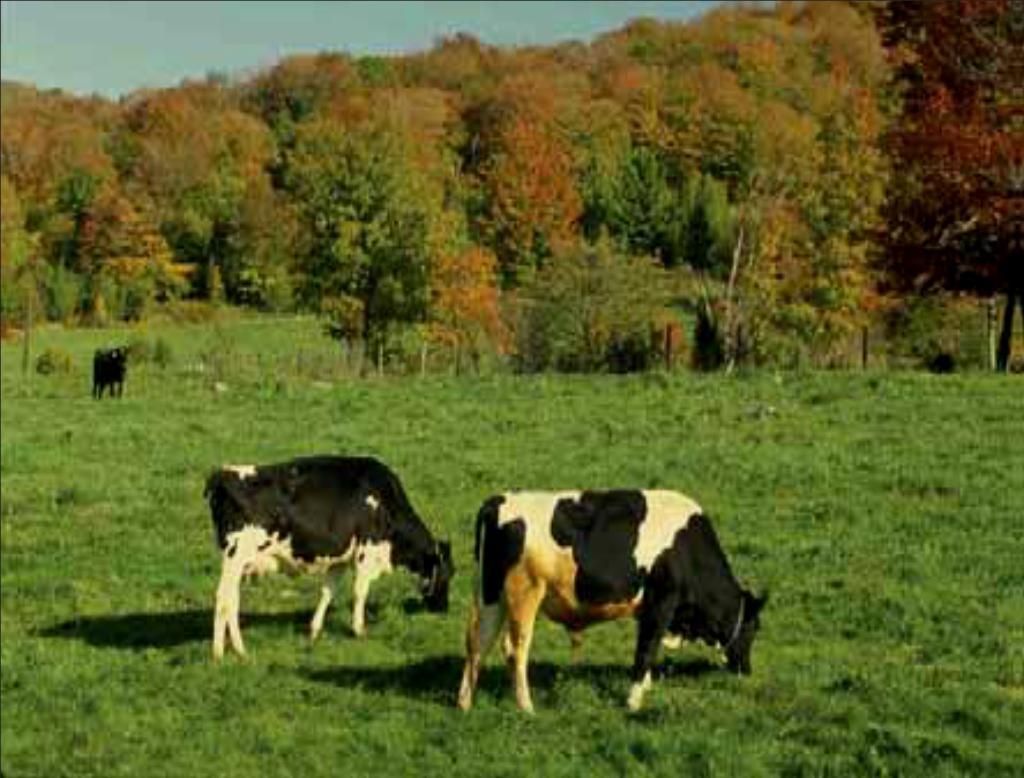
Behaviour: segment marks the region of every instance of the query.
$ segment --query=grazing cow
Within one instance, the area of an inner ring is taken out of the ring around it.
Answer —
[[[213,634],[214,659],[223,657],[225,631],[238,654],[245,655],[238,619],[241,578],[275,572],[322,574],[324,578],[320,599],[310,625],[310,636],[314,641],[321,631],[336,581],[345,566],[354,566],[353,632],[360,637],[365,634],[365,604],[371,582],[397,565],[421,576],[423,600],[430,611],[447,611],[449,580],[454,573],[449,542],[437,542],[410,505],[399,479],[387,466],[372,458],[317,456],[268,465],[225,466],[210,474],[204,491],[210,505],[218,545],[223,553],[221,578],[217,589]]]
[[[127,347],[118,347],[111,349],[97,349],[94,354],[93,365],[93,381],[92,394],[95,399],[101,399],[104,389],[109,388],[110,397],[120,397],[123,393],[123,386],[126,374],[127,358]]]
[[[458,700],[461,709],[470,709],[481,662],[504,627],[503,650],[512,675],[519,709],[533,710],[527,679],[528,654],[537,610],[568,628],[575,651],[583,629],[594,623],[636,614],[638,630],[628,707],[637,711],[651,683],[651,672],[659,645],[685,638],[723,647],[730,670],[745,674],[751,672],[750,653],[765,600],[743,589],[734,578],[710,522],[692,499],[672,491],[617,490],[551,493],[535,492],[508,493],[485,501],[477,516],[475,553],[478,569],[466,638],[467,657]]]

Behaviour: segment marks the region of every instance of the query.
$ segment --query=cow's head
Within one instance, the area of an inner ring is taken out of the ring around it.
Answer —
[[[429,555],[426,569],[426,573],[422,586],[422,592],[424,603],[428,610],[435,612],[447,612],[449,603],[449,582],[455,571],[451,553],[451,547],[449,542],[443,541],[436,544],[434,551]]]
[[[760,626],[759,615],[768,600],[767,592],[759,597],[748,591],[743,590],[741,594],[741,607],[740,616],[730,640],[725,647],[728,668],[732,671],[745,675],[752,673],[750,657],[752,645]]]

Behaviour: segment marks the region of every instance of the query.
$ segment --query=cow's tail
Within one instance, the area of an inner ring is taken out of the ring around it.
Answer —
[[[203,495],[209,506],[212,518],[215,542],[219,549],[225,548],[228,533],[241,527],[247,507],[247,502],[240,487],[241,481],[225,472],[223,468],[216,468],[210,473],[205,483]]]
[[[499,510],[504,498],[497,496],[486,499],[481,507],[476,518],[475,531],[474,556],[476,571],[475,592],[477,597],[482,599],[483,593],[484,565],[487,558],[493,554],[488,552],[488,545],[497,542],[496,534],[498,526]]]

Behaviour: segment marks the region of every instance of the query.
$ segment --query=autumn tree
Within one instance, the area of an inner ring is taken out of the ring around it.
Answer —
[[[671,180],[665,164],[656,151],[648,147],[634,146],[625,151],[611,170],[603,169],[600,164],[592,164],[585,174],[583,185],[585,206],[583,220],[586,233],[594,239],[603,228],[621,241],[630,253],[655,257],[669,268],[682,262],[686,214],[679,183]]]
[[[287,147],[293,143],[297,126],[330,106],[340,107],[351,102],[353,97],[362,97],[357,88],[360,81],[360,70],[345,54],[325,52],[313,55],[296,55],[285,58],[272,67],[260,73],[243,88],[243,104],[250,111],[261,117],[279,142]],[[361,101],[362,109],[369,110],[365,103]]]
[[[888,2],[877,15],[895,65],[895,80],[902,93],[902,113],[887,137],[895,173],[887,213],[888,270],[900,289],[923,290],[938,288],[1006,296],[998,354],[998,368],[1005,370],[1009,359],[1014,307],[1019,299],[1024,313],[1024,147],[1021,141],[1022,108],[1019,92],[1024,79],[1024,6],[1011,0],[962,0],[954,3]]]
[[[14,186],[5,175],[0,175],[0,321],[4,329],[20,313],[23,300],[18,287],[20,275],[26,260],[27,238],[25,227],[25,219],[20,200]]]
[[[137,97],[127,106],[123,129],[128,133],[121,163],[125,168],[125,176],[142,188],[157,210],[159,224],[178,261],[195,265],[198,291],[207,297],[215,293],[216,278],[224,276],[226,267],[232,269],[236,278],[248,258],[238,253],[238,233],[240,213],[246,198],[254,196],[251,190],[266,186],[266,168],[275,150],[268,130],[261,122],[237,109],[215,84]],[[237,299],[237,289],[228,289],[230,298]]]
[[[478,246],[470,246],[460,251],[443,252],[432,261],[430,276],[431,310],[430,335],[434,342],[454,350],[457,368],[462,354],[474,357],[486,348],[504,350],[508,334],[501,316],[496,260],[492,254]]]
[[[570,98],[575,79],[556,73],[549,75],[542,70],[534,69],[527,72],[513,71],[490,93],[466,109],[466,144],[462,150],[463,169],[478,185],[479,203],[469,202],[470,217],[480,241],[490,247],[498,258],[502,284],[512,288],[532,276],[557,245],[573,238],[582,207],[577,187],[576,166],[569,129],[577,100]]]
[[[308,238],[302,261],[305,280],[301,291],[306,303],[320,310],[329,302],[344,313],[350,335],[362,336],[368,343],[381,344],[394,324],[423,320],[428,302],[428,268],[431,206],[399,137],[379,127],[368,127],[353,133],[327,120],[309,123],[299,127],[286,182],[299,207]]]

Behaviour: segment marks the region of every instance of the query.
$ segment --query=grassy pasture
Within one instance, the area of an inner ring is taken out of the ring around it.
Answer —
[[[475,775],[1022,775],[1024,762],[1024,385],[1018,377],[847,372],[741,376],[525,377],[351,379],[310,320],[243,319],[220,325],[152,327],[175,352],[172,366],[131,368],[123,401],[89,399],[89,357],[94,346],[130,340],[133,332],[43,330],[33,347],[59,346],[74,356],[71,374],[21,377],[19,344],[2,345],[0,716],[0,767],[4,776]],[[472,713],[453,709],[462,662],[462,635],[471,582],[472,520],[481,498],[507,487],[639,486],[680,488],[696,497],[712,516],[735,571],[748,584],[772,589],[748,679],[719,672],[715,652],[693,646],[670,652],[644,712],[630,717],[624,706],[633,647],[633,623],[602,624],[587,633],[581,663],[570,666],[568,639],[559,628],[541,621],[534,640],[531,675],[537,716],[519,715],[496,651],[491,657]],[[447,616],[418,611],[412,579],[401,573],[381,579],[371,591],[366,641],[349,636],[349,594],[344,588],[315,648],[305,638],[317,594],[315,580],[276,578],[244,587],[242,623],[251,658],[214,667],[209,658],[212,594],[219,568],[201,485],[209,468],[223,462],[260,462],[315,452],[371,453],[393,465],[425,520],[453,541],[458,573]],[[225,354],[214,374],[194,368],[201,354]]]

